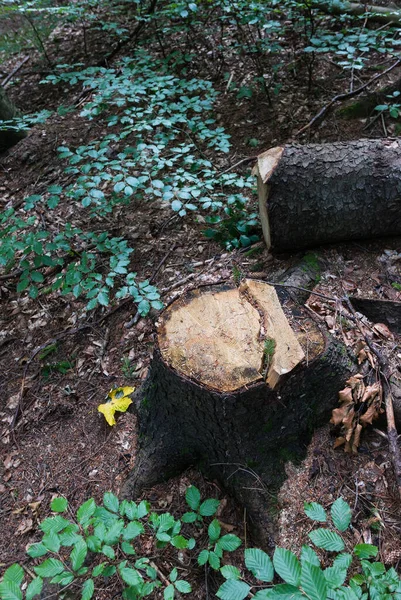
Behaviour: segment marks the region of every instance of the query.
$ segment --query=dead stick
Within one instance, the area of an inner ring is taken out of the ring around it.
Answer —
[[[328,111],[336,102],[351,98],[359,94],[370,85],[380,78],[387,74],[401,64],[401,59],[396,61],[396,62],[383,72],[376,75],[363,85],[356,89],[351,92],[340,94],[331,99],[329,103],[322,107],[322,109],[313,117],[311,121],[297,132],[294,136],[297,136],[303,133],[324,117]]]
[[[30,56],[27,56],[22,60],[12,72],[8,74],[2,82],[1,84],[4,89],[10,81],[14,76],[30,58]]]

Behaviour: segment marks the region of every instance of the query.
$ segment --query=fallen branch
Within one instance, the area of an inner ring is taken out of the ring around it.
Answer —
[[[12,72],[8,74],[2,82],[1,84],[3,88],[7,87],[7,86],[11,80],[19,71],[26,62],[29,61],[30,57],[31,56],[27,56],[14,68]]]
[[[351,92],[339,94],[333,98],[312,118],[310,122],[298,131],[294,136],[297,136],[303,133],[313,126],[317,122],[321,120],[335,103],[341,101],[354,97],[358,95],[370,85],[390,72],[394,69],[401,64],[401,59],[399,59],[387,69],[371,78],[368,82],[357,88]]]

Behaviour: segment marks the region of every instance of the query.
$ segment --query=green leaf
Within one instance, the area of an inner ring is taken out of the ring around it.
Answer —
[[[35,573],[40,576],[44,578],[50,578],[64,571],[64,567],[63,563],[59,560],[54,558],[48,558],[41,564],[35,567],[34,568]]]
[[[44,281],[44,277],[42,273],[39,271],[31,271],[30,276],[31,276],[31,280],[35,282],[40,283]]]
[[[56,553],[58,552],[61,546],[60,538],[57,533],[51,532],[50,533],[43,536],[42,541],[43,545],[49,550]]]
[[[43,586],[43,579],[40,577],[35,577],[28,586],[26,590],[26,600],[32,600],[33,598],[41,593]]]
[[[147,515],[148,514],[150,509],[150,503],[144,500],[138,504],[137,509],[137,516],[136,518],[140,519]]]
[[[86,580],[82,587],[82,591],[81,600],[89,600],[93,597],[95,587],[92,579],[87,579],[89,580]]]
[[[221,573],[225,579],[240,579],[241,575],[241,573],[237,567],[230,565],[224,565],[220,570]]]
[[[50,507],[53,512],[61,513],[66,511],[68,507],[68,500],[63,497],[57,497],[52,500]]]
[[[308,536],[314,544],[318,547],[328,551],[332,551],[341,552],[344,548],[344,543],[341,537],[337,533],[325,528],[319,528],[309,533]]]
[[[337,555],[333,562],[333,567],[340,569],[348,569],[352,562],[352,555],[347,553],[343,553]]]
[[[199,510],[200,515],[205,516],[203,517],[213,516],[216,512],[220,504],[220,501],[216,499],[207,499],[200,505]]]
[[[106,492],[103,497],[103,503],[106,508],[110,511],[116,513],[118,512],[119,505],[119,501],[117,497],[112,493],[110,492]]]
[[[209,524],[208,531],[208,535],[211,543],[213,543],[217,541],[220,536],[221,531],[221,527],[219,522],[216,518]]]
[[[164,589],[163,596],[164,600],[173,600],[174,598],[175,590],[174,585],[170,584]]]
[[[135,569],[124,567],[125,568],[120,568],[119,571],[123,580],[127,585],[132,586],[136,586],[140,585],[143,581],[143,579],[139,572]]]
[[[96,536],[95,535],[91,535],[91,536],[86,537],[86,541],[88,548],[89,551],[96,553],[100,551],[102,544],[102,540]]]
[[[276,548],[273,557],[273,562],[274,568],[278,575],[287,583],[296,587],[299,585],[301,574],[301,566],[296,556],[289,550],[281,548]]]
[[[325,569],[323,573],[328,585],[331,589],[335,589],[343,585],[347,575],[347,569],[341,569],[337,567],[333,566]]]
[[[215,570],[219,570],[220,568],[220,559],[216,552],[212,551],[209,552],[208,561],[210,566]]]
[[[53,532],[58,533],[70,525],[69,521],[63,517],[58,515],[56,516],[47,518],[41,522],[40,527],[43,532],[47,534]]]
[[[340,496],[333,504],[331,508],[331,515],[334,525],[336,529],[342,532],[346,530],[349,526],[351,522],[352,516],[352,512],[350,506]]]
[[[227,534],[220,538],[220,539],[217,543],[221,548],[223,550],[232,552],[233,551],[237,549],[241,544],[241,539],[233,534]]]
[[[305,600],[305,595],[300,592],[297,587],[287,584],[277,584],[272,588],[261,590],[257,592],[253,598],[253,600],[272,600],[276,599],[279,600]]]
[[[170,574],[169,578],[172,583],[174,583],[177,579],[178,575],[178,571],[177,568],[173,568],[173,569]]]
[[[188,540],[181,535],[177,535],[172,538],[170,544],[174,547],[178,549],[183,549],[187,548],[188,542]]]
[[[115,552],[113,548],[111,546],[105,545],[102,548],[101,552],[108,558],[112,560],[114,560],[115,556]]]
[[[191,486],[187,488],[185,495],[186,501],[190,508],[195,511],[197,510],[200,504],[201,495],[197,487],[193,486]]]
[[[320,504],[315,502],[309,503],[304,503],[304,512],[311,520],[321,522],[327,522],[327,517],[326,513],[324,509]]]
[[[378,548],[375,546],[370,544],[366,544],[362,543],[363,544],[359,544],[354,547],[354,552],[355,556],[361,559],[373,558],[377,556],[378,552]]]
[[[244,600],[248,595],[251,589],[249,585],[244,582],[238,580],[230,579],[224,582],[217,592],[216,596],[222,600]]]
[[[209,551],[207,550],[202,550],[199,555],[198,558],[198,563],[201,567],[202,566],[208,562],[209,556]]]
[[[11,581],[4,581],[4,580],[0,582],[0,598],[3,600],[22,600],[23,596],[21,591],[19,587],[15,582]]]
[[[104,541],[107,545],[112,545],[116,544],[119,540],[122,531],[124,526],[124,521],[120,519],[112,524],[105,534]]]
[[[191,523],[195,522],[197,518],[197,514],[194,512],[187,512],[182,516],[181,521],[184,523]]]
[[[43,556],[47,554],[48,550],[44,545],[43,543],[34,543],[28,548],[27,553],[31,558],[37,558]]]
[[[87,544],[82,538],[76,542],[70,554],[71,565],[73,570],[76,571],[82,566],[85,560],[87,553]]]
[[[192,590],[190,583],[184,580],[178,580],[175,582],[175,586],[178,591],[185,594],[190,593]]]
[[[307,562],[302,564],[301,575],[301,587],[307,595],[310,600],[326,600],[327,592],[327,584],[324,576],[322,570],[318,567]]]
[[[301,555],[300,557],[301,563],[306,562],[308,562],[316,566],[320,566],[320,561],[316,553],[310,546],[304,545],[303,544],[301,551]]]
[[[266,553],[259,549],[255,548],[250,548],[245,550],[244,554],[245,556],[245,565],[254,576],[254,577],[260,581],[267,582],[272,582],[274,575],[274,570],[272,562],[270,558]]]
[[[19,564],[15,563],[8,568],[4,573],[2,581],[12,582],[19,586],[20,586],[24,578],[24,571]]]
[[[102,562],[104,563],[101,563],[95,567],[94,568],[92,572],[92,576],[95,577],[96,577],[102,574],[104,570],[107,563],[106,562]]]
[[[122,532],[122,536],[125,541],[130,541],[135,538],[142,534],[144,531],[144,527],[141,522],[135,521],[131,521]]]
[[[135,549],[132,545],[127,542],[123,541],[121,544],[121,549],[125,554],[132,555],[136,554],[136,550]]]
[[[90,498],[80,506],[77,512],[77,520],[81,525],[85,526],[93,515],[96,509],[96,504],[93,498]]]

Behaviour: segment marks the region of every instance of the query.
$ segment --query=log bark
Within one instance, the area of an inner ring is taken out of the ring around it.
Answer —
[[[323,12],[336,15],[342,15],[347,14],[353,16],[366,16],[367,20],[386,24],[391,23],[398,27],[401,23],[401,11],[396,7],[372,5],[362,3],[345,1],[336,3],[332,1],[328,2],[324,0],[318,0],[313,3],[313,7],[317,8]]]
[[[397,139],[362,140],[327,144],[291,145],[273,148],[260,155],[253,171],[258,179],[259,208],[264,236],[267,246],[277,251],[295,250],[330,243],[386,236],[401,235],[401,141]]]
[[[217,480],[246,507],[255,538],[268,545],[275,536],[268,510],[275,508],[274,494],[285,478],[285,465],[288,460],[297,460],[303,457],[314,428],[328,421],[345,380],[355,369],[344,347],[322,333],[316,323],[296,307],[297,321],[293,320],[289,299],[283,311],[273,288],[265,283],[247,279],[239,288],[219,285],[188,293],[165,310],[158,325],[158,343],[147,380],[136,396],[134,404],[138,419],[138,447],[134,469],[127,481],[123,493],[123,497],[137,497],[144,489],[178,474],[191,465],[199,466],[206,475]]]

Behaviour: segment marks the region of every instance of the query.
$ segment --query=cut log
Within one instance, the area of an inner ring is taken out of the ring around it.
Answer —
[[[274,492],[285,478],[285,462],[302,458],[314,428],[329,420],[331,411],[337,404],[338,391],[355,368],[343,347],[320,331],[319,326],[297,307],[295,320],[288,300],[284,311],[273,288],[264,282],[245,280],[239,288],[220,285],[189,292],[174,302],[163,312],[158,325],[158,343],[147,379],[135,398],[134,405],[138,420],[138,447],[134,469],[127,482],[123,493],[124,497],[137,497],[144,489],[178,474],[191,465],[198,465],[210,478],[215,478],[246,507],[257,538],[267,544],[273,533],[268,509],[274,507]]]
[[[259,156],[253,172],[258,178],[259,207],[265,243],[277,251],[293,250],[330,243],[376,237],[401,235],[401,141],[397,139],[377,139],[326,144],[292,145],[272,148]]]
[[[313,8],[317,8],[323,12],[330,14],[341,15],[347,14],[351,16],[358,16],[365,17],[368,21],[378,22],[386,24],[391,24],[395,26],[400,26],[401,22],[401,11],[396,7],[372,5],[365,3],[353,2],[349,2],[346,0],[342,2],[336,2],[324,0],[316,0],[313,4]]]
[[[355,310],[365,315],[368,319],[374,323],[383,323],[387,325],[393,333],[401,334],[401,302],[397,302],[378,299],[371,299],[356,297],[350,297],[350,300]]]

